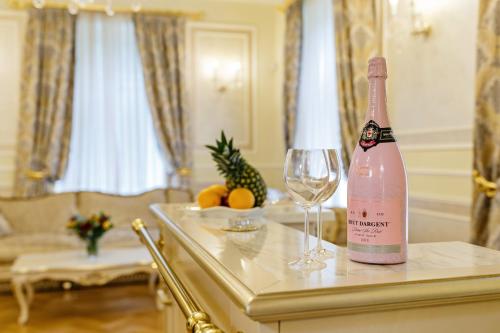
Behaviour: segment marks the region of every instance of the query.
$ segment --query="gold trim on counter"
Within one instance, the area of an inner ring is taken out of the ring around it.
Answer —
[[[208,314],[202,310],[200,305],[196,302],[189,291],[184,286],[170,266],[150,235],[144,223],[141,219],[137,219],[132,222],[132,228],[139,237],[142,243],[146,246],[158,268],[159,272],[173,296],[187,320],[186,326],[189,332],[196,333],[224,333],[217,326],[212,323]]]

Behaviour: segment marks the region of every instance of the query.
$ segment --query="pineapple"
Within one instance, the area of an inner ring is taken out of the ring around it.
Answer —
[[[259,207],[263,205],[267,195],[267,189],[264,180],[260,174],[256,169],[246,162],[239,150],[233,147],[233,140],[232,138],[228,141],[223,131],[222,130],[220,141],[216,139],[216,146],[207,145],[206,147],[211,151],[211,155],[216,164],[217,169],[221,175],[225,178],[227,187],[229,191],[238,188],[245,188],[251,191],[255,198],[255,202],[254,207]]]

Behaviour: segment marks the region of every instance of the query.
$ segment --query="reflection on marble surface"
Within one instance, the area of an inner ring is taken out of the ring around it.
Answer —
[[[396,265],[371,265],[358,263],[348,260],[345,249],[327,242],[323,244],[326,249],[335,252],[335,258],[326,261],[327,269],[307,274],[289,269],[288,263],[302,252],[302,232],[268,220],[264,227],[254,232],[236,233],[222,231],[214,222],[190,215],[186,216],[182,205],[171,205],[163,204],[153,206],[155,211],[168,224],[174,224],[179,228],[174,232],[181,232],[197,244],[195,251],[203,251],[215,259],[215,269],[224,270],[227,274],[235,277],[246,287],[256,295],[294,292],[318,289],[327,289],[334,290],[341,287],[350,287],[383,284],[407,284],[422,281],[455,279],[486,275],[500,276],[500,252],[459,242],[414,244],[409,245],[408,263]]]

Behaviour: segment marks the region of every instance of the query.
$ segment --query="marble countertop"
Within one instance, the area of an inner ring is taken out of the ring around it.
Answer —
[[[327,269],[306,274],[289,269],[288,263],[302,252],[303,233],[275,222],[267,221],[264,227],[256,231],[243,233],[227,232],[220,229],[218,222],[187,213],[182,204],[157,204],[150,207],[164,222],[167,228],[193,258],[249,317],[261,321],[345,313],[353,311],[365,311],[468,302],[500,298],[500,252],[460,242],[409,244],[407,263],[398,265],[368,265],[350,261],[344,248],[325,242],[324,247],[335,252],[336,258],[326,261]],[[311,243],[315,244],[315,238],[311,236]]]

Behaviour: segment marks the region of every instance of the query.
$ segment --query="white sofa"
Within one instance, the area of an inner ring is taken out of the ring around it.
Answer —
[[[101,248],[138,246],[139,242],[130,225],[132,220],[136,218],[142,218],[150,228],[153,234],[157,233],[154,215],[149,211],[149,205],[153,203],[166,202],[188,202],[193,199],[189,191],[176,189],[157,189],[139,195],[127,196],[112,195],[94,192],[84,192],[53,194],[42,197],[25,199],[0,198],[0,213],[12,231],[6,235],[0,237],[0,281],[10,279],[9,267],[19,254],[56,251],[64,249],[80,249],[85,252],[85,246],[77,236],[66,229],[66,225],[71,216],[78,213],[86,217],[102,211],[110,215],[114,226],[100,241]]]

